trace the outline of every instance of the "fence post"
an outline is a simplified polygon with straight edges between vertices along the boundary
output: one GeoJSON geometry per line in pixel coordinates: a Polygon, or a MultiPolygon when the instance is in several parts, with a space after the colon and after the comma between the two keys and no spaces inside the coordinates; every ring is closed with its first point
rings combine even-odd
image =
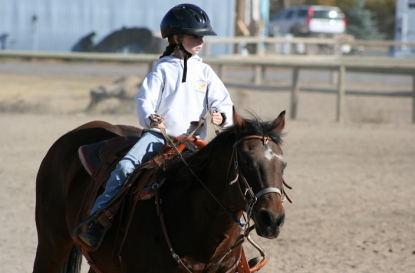
{"type": "Polygon", "coordinates": [[[298,82],[299,70],[298,66],[293,68],[292,79],[291,97],[290,118],[295,120],[296,116],[299,93],[299,84],[298,82]]]}
{"type": "Polygon", "coordinates": [[[204,44],[204,52],[205,54],[203,55],[207,56],[210,56],[211,54],[211,44],[207,41],[205,41],[204,44]]]}
{"type": "Polygon", "coordinates": [[[260,65],[255,65],[253,68],[254,74],[253,81],[255,85],[260,85],[262,81],[262,66],[260,65]]]}
{"type": "Polygon", "coordinates": [[[412,85],[413,85],[412,90],[412,122],[415,123],[415,73],[413,74],[412,85]]]}
{"type": "Polygon", "coordinates": [[[345,92],[344,88],[345,76],[345,72],[346,70],[344,65],[340,65],[338,75],[338,83],[337,104],[336,121],[339,122],[343,121],[344,103],[344,98],[345,92]]]}
{"type": "Polygon", "coordinates": [[[220,78],[222,82],[226,81],[226,66],[223,64],[219,64],[218,66],[218,70],[219,78],[220,78]]]}
{"type": "Polygon", "coordinates": [[[147,74],[149,74],[153,69],[156,62],[157,61],[154,61],[152,60],[148,62],[148,69],[147,74]]]}

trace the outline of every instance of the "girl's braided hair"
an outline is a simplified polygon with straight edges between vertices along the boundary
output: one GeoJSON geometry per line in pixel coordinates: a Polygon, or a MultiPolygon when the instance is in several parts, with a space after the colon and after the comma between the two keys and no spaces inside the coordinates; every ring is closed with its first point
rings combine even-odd
{"type": "Polygon", "coordinates": [[[174,41],[172,36],[169,36],[168,39],[169,44],[168,45],[165,50],[162,56],[160,56],[160,59],[166,56],[167,56],[171,55],[174,51],[176,47],[176,43],[174,41]]]}

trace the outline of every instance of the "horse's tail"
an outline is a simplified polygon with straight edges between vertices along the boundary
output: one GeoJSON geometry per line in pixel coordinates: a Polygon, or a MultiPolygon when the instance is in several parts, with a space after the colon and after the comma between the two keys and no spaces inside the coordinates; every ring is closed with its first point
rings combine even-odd
{"type": "Polygon", "coordinates": [[[73,247],[68,255],[65,260],[59,272],[60,273],[79,273],[81,268],[82,260],[82,254],[79,249],[75,246],[73,246],[73,247]]]}

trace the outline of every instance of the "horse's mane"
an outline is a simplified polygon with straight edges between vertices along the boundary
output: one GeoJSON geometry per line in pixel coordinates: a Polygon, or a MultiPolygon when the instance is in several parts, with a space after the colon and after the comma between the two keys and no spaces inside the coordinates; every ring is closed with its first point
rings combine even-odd
{"type": "MultiPolygon", "coordinates": [[[[204,147],[200,150],[192,154],[185,159],[190,168],[200,177],[204,176],[203,174],[206,170],[206,166],[213,160],[215,160],[225,152],[233,148],[235,141],[246,136],[253,135],[266,136],[271,138],[276,144],[281,145],[282,143],[282,133],[275,131],[277,125],[273,121],[267,122],[262,121],[258,116],[252,114],[253,118],[251,119],[244,119],[244,125],[234,125],[227,128],[210,141],[209,144],[204,147]]],[[[190,183],[194,181],[194,177],[185,163],[181,160],[177,160],[169,164],[168,164],[164,172],[164,176],[174,184],[190,183]]]]}

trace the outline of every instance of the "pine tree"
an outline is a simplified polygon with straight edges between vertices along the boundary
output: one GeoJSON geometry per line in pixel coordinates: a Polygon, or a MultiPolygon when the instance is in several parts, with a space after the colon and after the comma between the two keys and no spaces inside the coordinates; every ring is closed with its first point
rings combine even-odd
{"type": "Polygon", "coordinates": [[[348,23],[347,32],[352,35],[357,39],[368,40],[377,40],[382,39],[386,36],[379,32],[379,28],[377,22],[373,19],[373,15],[371,11],[363,8],[356,7],[347,12],[346,13],[346,18],[348,23]]]}

